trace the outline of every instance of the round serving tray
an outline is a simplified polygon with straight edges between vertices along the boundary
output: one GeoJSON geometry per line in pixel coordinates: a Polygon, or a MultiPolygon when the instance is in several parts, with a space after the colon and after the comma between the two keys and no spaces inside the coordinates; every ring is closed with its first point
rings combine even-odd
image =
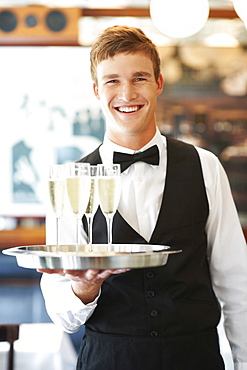
{"type": "Polygon", "coordinates": [[[181,250],[173,250],[168,246],[158,245],[134,244],[114,244],[110,245],[106,244],[84,244],[80,245],[49,245],[23,246],[6,249],[2,251],[5,255],[15,256],[19,266],[27,268],[42,269],[59,269],[74,270],[97,269],[139,268],[161,266],[166,264],[169,255],[181,252],[181,250]]]}

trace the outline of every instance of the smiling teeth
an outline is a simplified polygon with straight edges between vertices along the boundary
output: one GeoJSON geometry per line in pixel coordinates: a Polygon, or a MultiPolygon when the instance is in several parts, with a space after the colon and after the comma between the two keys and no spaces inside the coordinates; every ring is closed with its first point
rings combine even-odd
{"type": "Polygon", "coordinates": [[[121,112],[133,112],[138,110],[138,107],[136,106],[134,107],[120,107],[117,109],[121,112]]]}

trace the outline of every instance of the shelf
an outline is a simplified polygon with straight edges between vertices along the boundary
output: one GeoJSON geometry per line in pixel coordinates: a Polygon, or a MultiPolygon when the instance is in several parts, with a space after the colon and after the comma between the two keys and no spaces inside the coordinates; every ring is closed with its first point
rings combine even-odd
{"type": "Polygon", "coordinates": [[[0,233],[0,249],[3,249],[17,246],[28,245],[41,245],[45,244],[45,225],[41,225],[41,226],[31,228],[19,227],[15,228],[17,229],[9,230],[1,230],[0,233]]]}

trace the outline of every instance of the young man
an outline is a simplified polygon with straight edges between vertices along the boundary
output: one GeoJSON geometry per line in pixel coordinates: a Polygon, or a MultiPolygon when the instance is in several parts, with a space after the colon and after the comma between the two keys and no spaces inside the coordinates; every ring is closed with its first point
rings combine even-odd
{"type": "MultiPolygon", "coordinates": [[[[115,151],[130,154],[152,148],[157,155],[157,162],[151,164],[140,161],[133,164],[122,172],[122,193],[118,211],[114,217],[113,243],[162,244],[181,249],[182,253],[170,256],[166,265],[162,267],[126,270],[49,271],[42,278],[42,288],[48,311],[53,321],[63,326],[66,331],[73,332],[85,323],[85,333],[76,369],[138,370],[222,370],[224,366],[219,350],[217,329],[221,314],[220,301],[223,308],[226,332],[231,345],[236,370],[247,370],[247,254],[246,245],[225,173],[217,158],[208,151],[162,136],[157,128],[155,116],[157,96],[162,92],[163,80],[160,70],[160,61],[156,48],[140,29],[130,27],[114,26],[102,32],[92,47],[91,56],[91,70],[95,95],[100,101],[106,120],[106,135],[102,146],[80,161],[92,163],[112,163],[116,158],[115,151]]],[[[94,243],[106,243],[106,225],[102,213],[99,209],[95,215],[93,237],[94,243]]],[[[64,228],[64,242],[69,242],[70,227],[67,222],[64,228]]]]}

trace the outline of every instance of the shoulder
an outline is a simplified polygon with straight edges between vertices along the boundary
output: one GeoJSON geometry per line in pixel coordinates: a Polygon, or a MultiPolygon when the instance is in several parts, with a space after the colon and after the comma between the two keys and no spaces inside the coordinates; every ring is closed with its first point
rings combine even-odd
{"type": "Polygon", "coordinates": [[[229,188],[229,181],[226,173],[219,159],[216,155],[209,151],[201,148],[199,147],[195,147],[198,153],[200,160],[203,174],[205,183],[207,189],[211,189],[213,191],[212,194],[217,190],[215,189],[222,190],[222,187],[226,187],[229,188]]]}
{"type": "Polygon", "coordinates": [[[206,187],[215,187],[219,180],[226,177],[226,175],[222,165],[219,159],[215,154],[208,150],[176,139],[167,138],[167,145],[173,146],[175,153],[179,147],[180,156],[182,156],[182,160],[186,159],[190,161],[194,156],[196,152],[199,159],[200,164],[202,171],[206,187]]]}
{"type": "Polygon", "coordinates": [[[93,165],[96,164],[101,163],[101,157],[100,159],[99,149],[102,144],[92,152],[89,154],[78,160],[77,163],[87,163],[87,162],[93,165]]]}
{"type": "Polygon", "coordinates": [[[211,151],[204,149],[200,147],[195,146],[195,148],[198,154],[200,159],[203,166],[219,166],[220,164],[219,158],[213,153],[211,151]]]}
{"type": "Polygon", "coordinates": [[[196,152],[198,155],[202,164],[203,165],[204,165],[208,164],[209,166],[213,165],[220,164],[220,162],[218,158],[215,154],[208,150],[180,140],[169,137],[166,137],[167,142],[167,146],[174,147],[174,150],[180,148],[182,152],[187,153],[191,153],[196,152]]]}
{"type": "Polygon", "coordinates": [[[190,143],[168,137],[167,138],[167,148],[168,152],[172,153],[177,157],[181,158],[181,160],[185,161],[186,159],[190,161],[194,158],[198,158],[200,162],[202,167],[208,163],[209,165],[213,163],[217,163],[218,162],[218,158],[211,152],[210,151],[194,145],[190,143]]]}

